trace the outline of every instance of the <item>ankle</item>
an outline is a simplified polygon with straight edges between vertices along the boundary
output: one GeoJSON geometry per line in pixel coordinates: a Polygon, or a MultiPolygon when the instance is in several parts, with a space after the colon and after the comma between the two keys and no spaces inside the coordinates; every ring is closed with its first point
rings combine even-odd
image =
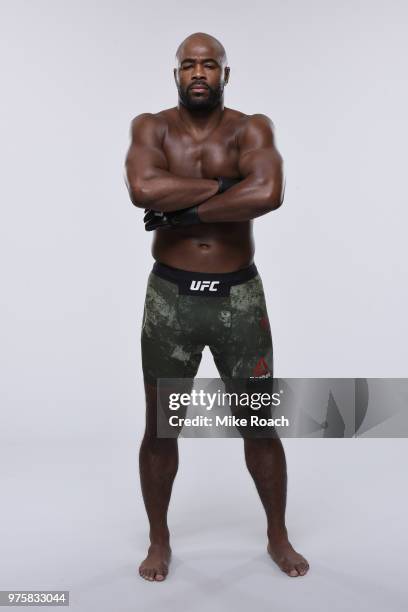
{"type": "Polygon", "coordinates": [[[168,546],[169,544],[170,538],[170,534],[168,528],[164,528],[166,529],[154,530],[150,530],[149,536],[150,542],[153,545],[157,545],[168,546]]]}
{"type": "Polygon", "coordinates": [[[279,525],[281,526],[269,526],[267,530],[267,536],[269,541],[272,542],[278,542],[287,541],[288,539],[288,533],[286,527],[286,526],[279,525]]]}

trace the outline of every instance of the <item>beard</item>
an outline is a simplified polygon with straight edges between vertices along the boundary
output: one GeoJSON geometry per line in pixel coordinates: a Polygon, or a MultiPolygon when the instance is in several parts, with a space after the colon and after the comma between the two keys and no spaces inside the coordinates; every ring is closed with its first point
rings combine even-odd
{"type": "Polygon", "coordinates": [[[188,88],[183,90],[179,85],[178,88],[179,100],[184,106],[190,110],[211,110],[219,104],[222,98],[224,88],[221,84],[215,88],[209,87],[207,84],[207,94],[200,96],[195,94],[188,88]]]}

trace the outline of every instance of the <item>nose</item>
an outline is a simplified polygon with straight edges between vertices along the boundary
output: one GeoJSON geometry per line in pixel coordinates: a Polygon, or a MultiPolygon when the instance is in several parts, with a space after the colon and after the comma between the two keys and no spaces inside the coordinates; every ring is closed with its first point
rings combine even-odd
{"type": "Polygon", "coordinates": [[[205,80],[205,77],[204,72],[202,66],[198,63],[197,63],[194,68],[193,74],[192,75],[192,79],[199,80],[205,80]]]}

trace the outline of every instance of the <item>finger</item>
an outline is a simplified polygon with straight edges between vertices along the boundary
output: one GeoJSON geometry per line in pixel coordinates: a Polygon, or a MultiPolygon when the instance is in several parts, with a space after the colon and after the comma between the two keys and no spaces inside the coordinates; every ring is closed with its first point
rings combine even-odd
{"type": "Polygon", "coordinates": [[[164,212],[158,211],[149,210],[144,217],[144,222],[148,221],[152,219],[158,219],[158,220],[162,219],[166,219],[166,215],[164,212]]]}
{"type": "Polygon", "coordinates": [[[144,216],[144,222],[151,221],[149,220],[154,220],[156,217],[156,215],[154,211],[150,210],[144,216]]]}
{"type": "Polygon", "coordinates": [[[160,227],[161,228],[171,228],[170,224],[166,221],[154,219],[150,221],[146,223],[145,222],[145,227],[146,231],[151,231],[156,229],[160,227]]]}

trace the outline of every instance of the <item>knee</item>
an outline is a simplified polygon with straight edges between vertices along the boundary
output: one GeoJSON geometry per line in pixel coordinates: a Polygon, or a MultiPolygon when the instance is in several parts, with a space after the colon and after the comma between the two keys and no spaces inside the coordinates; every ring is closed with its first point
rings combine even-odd
{"type": "Polygon", "coordinates": [[[156,432],[152,432],[146,429],[141,444],[141,453],[145,450],[153,454],[164,454],[171,455],[177,453],[178,447],[177,438],[162,438],[158,437],[156,432]]]}
{"type": "Polygon", "coordinates": [[[282,443],[278,436],[274,437],[267,436],[269,437],[244,437],[244,446],[246,454],[255,453],[255,454],[268,452],[273,453],[283,453],[284,451],[282,443]]]}

